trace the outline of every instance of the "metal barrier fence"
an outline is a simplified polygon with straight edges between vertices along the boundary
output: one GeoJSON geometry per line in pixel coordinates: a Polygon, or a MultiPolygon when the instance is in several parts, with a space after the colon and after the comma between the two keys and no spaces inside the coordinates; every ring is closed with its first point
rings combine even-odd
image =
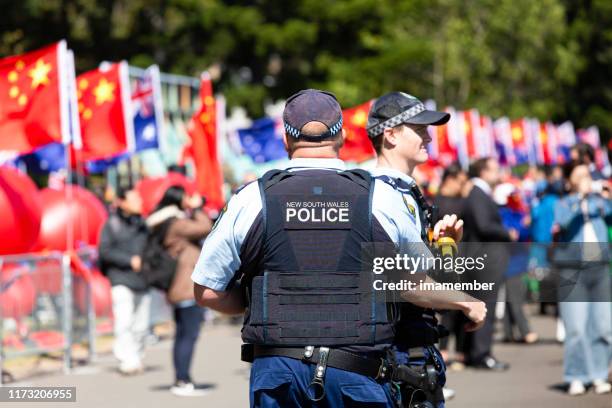
{"type": "MultiPolygon", "coordinates": [[[[72,357],[72,348],[74,344],[87,344],[87,362],[95,360],[95,342],[97,335],[112,332],[112,312],[110,294],[110,283],[94,269],[97,253],[94,248],[87,248],[72,254],[57,252],[4,256],[0,257],[0,372],[6,359],[29,355],[41,355],[53,352],[63,352],[63,372],[69,372],[73,364],[72,357]]],[[[0,374],[0,385],[3,378],[0,374]]]]}

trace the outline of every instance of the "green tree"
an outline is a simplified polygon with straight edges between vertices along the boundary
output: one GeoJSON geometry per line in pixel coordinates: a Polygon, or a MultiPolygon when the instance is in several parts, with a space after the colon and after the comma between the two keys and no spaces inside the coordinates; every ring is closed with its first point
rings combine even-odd
{"type": "Polygon", "coordinates": [[[403,90],[424,98],[434,98],[439,104],[467,108],[475,107],[488,115],[530,116],[561,121],[570,118],[581,126],[596,124],[609,132],[612,127],[612,94],[608,78],[612,68],[612,5],[606,0],[579,1],[559,0],[475,0],[468,2],[453,0],[231,0],[24,0],[20,2],[0,0],[5,16],[0,22],[0,55],[9,55],[33,49],[65,37],[76,54],[78,72],[93,68],[101,61],[125,59],[138,67],[156,63],[166,72],[195,75],[211,66],[220,67],[221,76],[215,81],[215,90],[226,95],[229,106],[242,105],[255,117],[263,114],[263,102],[281,99],[304,87],[321,87],[335,92],[344,106],[352,106],[392,90],[403,90]]]}

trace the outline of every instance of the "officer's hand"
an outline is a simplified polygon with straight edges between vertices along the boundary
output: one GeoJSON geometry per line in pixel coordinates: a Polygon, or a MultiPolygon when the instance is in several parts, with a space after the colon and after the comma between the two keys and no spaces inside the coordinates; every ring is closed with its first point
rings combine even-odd
{"type": "Polygon", "coordinates": [[[455,240],[455,242],[459,242],[462,238],[463,232],[463,220],[460,219],[454,214],[450,215],[445,215],[442,219],[438,221],[434,227],[433,235],[433,239],[437,240],[441,237],[449,237],[455,240]]]}
{"type": "Polygon", "coordinates": [[[465,330],[469,332],[478,330],[484,325],[487,312],[486,306],[484,302],[475,300],[466,303],[467,307],[463,311],[464,315],[471,321],[465,324],[465,330]]]}

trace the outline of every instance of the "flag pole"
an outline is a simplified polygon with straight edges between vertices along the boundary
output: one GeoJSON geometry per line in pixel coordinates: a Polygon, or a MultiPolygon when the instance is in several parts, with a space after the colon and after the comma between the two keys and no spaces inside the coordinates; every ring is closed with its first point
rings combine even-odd
{"type": "MultiPolygon", "coordinates": [[[[66,171],[65,196],[67,205],[70,212],[70,207],[73,203],[73,176],[71,164],[72,160],[72,153],[71,149],[73,140],[73,115],[77,114],[75,113],[72,94],[77,91],[73,85],[74,77],[74,62],[73,55],[67,48],[66,40],[61,40],[59,44],[58,53],[58,64],[59,70],[61,114],[62,134],[62,143],[65,149],[66,171]]],[[[69,215],[67,224],[66,245],[66,250],[69,252],[74,249],[74,220],[69,215]]]]}

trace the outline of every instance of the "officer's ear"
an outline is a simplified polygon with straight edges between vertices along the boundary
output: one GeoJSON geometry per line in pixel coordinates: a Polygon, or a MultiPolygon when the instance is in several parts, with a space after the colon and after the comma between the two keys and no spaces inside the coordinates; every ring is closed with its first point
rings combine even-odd
{"type": "Polygon", "coordinates": [[[347,137],[347,133],[346,129],[342,128],[340,135],[336,139],[334,145],[334,149],[337,153],[341,149],[344,144],[347,137]]]}
{"type": "Polygon", "coordinates": [[[389,128],[389,127],[384,129],[383,134],[383,146],[388,145],[391,147],[395,147],[398,143],[398,137],[397,132],[393,129],[395,128],[389,128]]]}
{"type": "Polygon", "coordinates": [[[289,158],[291,158],[293,149],[291,145],[290,144],[289,139],[286,133],[283,133],[283,142],[284,146],[289,158]]]}

